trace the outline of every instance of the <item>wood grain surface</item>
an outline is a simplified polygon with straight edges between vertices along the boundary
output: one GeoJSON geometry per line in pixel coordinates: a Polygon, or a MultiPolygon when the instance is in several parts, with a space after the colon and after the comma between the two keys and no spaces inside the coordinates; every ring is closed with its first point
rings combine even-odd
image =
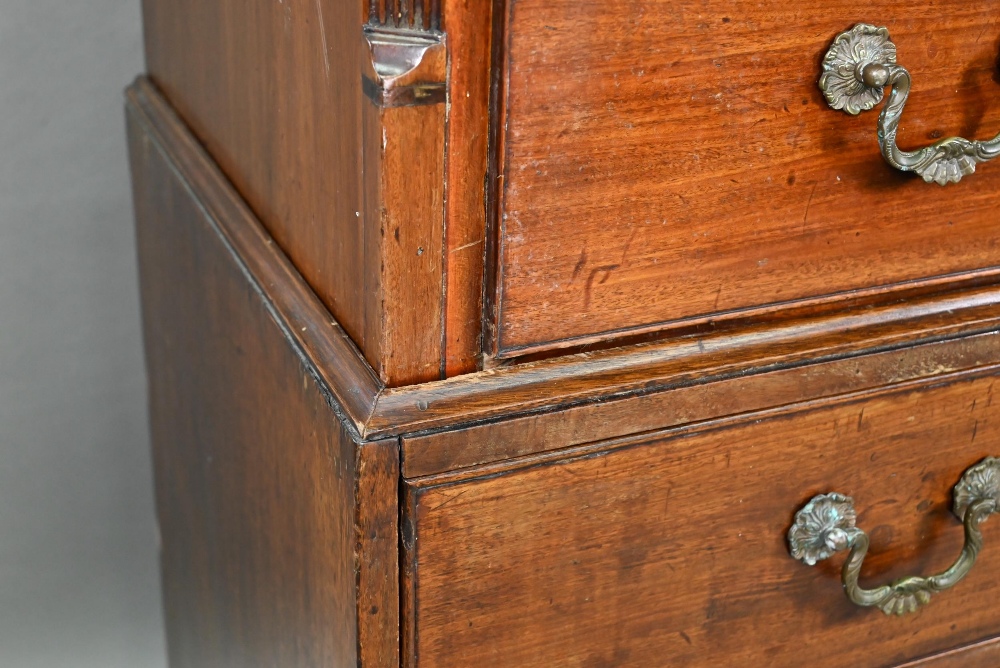
{"type": "Polygon", "coordinates": [[[1000,404],[993,405],[996,369],[941,378],[834,402],[819,401],[692,429],[663,432],[465,472],[409,482],[404,519],[404,666],[532,665],[589,666],[802,666],[804,657],[816,668],[893,665],[993,636],[1000,621],[995,601],[1000,589],[1000,538],[990,523],[984,527],[986,546],[970,576],[952,591],[941,593],[921,613],[900,619],[852,605],[840,585],[841,557],[811,569],[789,557],[785,537],[795,511],[816,493],[838,491],[856,499],[859,525],[870,533],[873,545],[862,575],[866,587],[905,575],[933,573],[951,564],[962,545],[962,526],[950,513],[951,489],[966,468],[1000,450],[1000,404]]]}
{"type": "Polygon", "coordinates": [[[444,241],[445,104],[383,108],[366,100],[363,116],[364,158],[364,245],[378,257],[366,260],[364,351],[384,383],[392,385],[416,384],[444,377],[444,267],[442,256],[444,241]]]}
{"type": "Polygon", "coordinates": [[[361,29],[367,16],[367,3],[324,0],[287,0],[280,2],[173,0],[143,0],[144,32],[148,73],[265,225],[356,342],[363,343],[364,285],[358,282],[368,261],[357,214],[362,210],[361,175],[361,76],[364,54],[361,29]]]}
{"type": "Polygon", "coordinates": [[[734,405],[758,407],[757,401],[778,401],[792,391],[788,385],[779,391],[761,389],[784,383],[820,394],[853,391],[891,380],[901,380],[989,362],[994,350],[987,341],[965,339],[1000,329],[1000,291],[991,286],[929,296],[903,303],[712,333],[507,367],[416,386],[386,389],[356,348],[267,233],[226,178],[153,87],[141,78],[130,91],[132,113],[199,194],[199,201],[238,261],[273,308],[273,315],[307,357],[314,359],[318,373],[355,429],[363,436],[374,438],[407,434],[440,434],[440,438],[406,438],[406,467],[413,476],[574,444],[584,438],[597,439],[626,435],[630,430],[663,427],[658,414],[674,404],[667,391],[689,386],[705,386],[685,391],[688,397],[702,397],[701,409],[725,406],[724,396],[744,397],[734,405]],[[940,347],[907,352],[908,347],[938,342],[940,347]],[[458,426],[476,426],[472,432],[441,433],[458,426]],[[533,438],[521,438],[519,429],[528,429],[533,438]]]}
{"type": "Polygon", "coordinates": [[[904,148],[916,148],[952,134],[985,139],[1000,131],[1000,100],[997,67],[1000,14],[994,1],[973,0],[861,2],[849,1],[807,5],[779,1],[683,0],[615,1],[509,0],[506,5],[501,129],[498,283],[491,313],[497,329],[493,352],[503,358],[641,333],[662,332],[683,323],[731,318],[807,300],[821,302],[857,297],[868,290],[998,266],[996,226],[1000,168],[988,164],[958,186],[943,189],[891,169],[881,158],[876,140],[877,112],[852,117],[828,108],[817,85],[823,53],[838,33],[861,21],[888,26],[899,51],[899,61],[914,74],[914,87],[898,139],[904,148]]]}
{"type": "Polygon", "coordinates": [[[489,2],[470,3],[466,0],[443,0],[444,23],[449,49],[449,86],[452,93],[449,101],[448,128],[445,267],[446,275],[445,364],[446,378],[475,371],[481,367],[482,343],[484,266],[486,231],[486,193],[490,123],[490,58],[492,34],[493,4],[489,2]]]}
{"type": "Polygon", "coordinates": [[[397,430],[405,425],[406,431],[428,431],[465,423],[487,423],[503,418],[542,413],[575,405],[593,404],[670,390],[692,383],[705,383],[729,377],[749,379],[755,374],[830,359],[846,359],[888,349],[903,349],[923,342],[942,341],[980,333],[995,332],[1000,328],[1000,307],[997,288],[985,288],[821,317],[812,317],[771,326],[741,328],[708,335],[694,335],[670,341],[577,355],[509,367],[410,388],[394,388],[380,393],[367,428],[370,434],[405,433],[397,430]]]}
{"type": "MultiPolygon", "coordinates": [[[[479,368],[482,286],[482,243],[485,221],[482,204],[487,104],[472,108],[477,98],[464,96],[455,107],[455,121],[445,138],[446,110],[444,95],[436,105],[383,108],[374,106],[361,85],[374,62],[363,31],[371,9],[368,1],[286,0],[279,2],[144,0],[147,66],[152,79],[363,353],[381,379],[388,385],[413,384],[479,368]],[[445,236],[445,160],[452,178],[449,234],[445,236]],[[447,146],[455,146],[454,156],[446,156],[447,146]]],[[[407,24],[419,14],[428,27],[438,28],[441,2],[402,6],[407,24]]],[[[475,16],[455,13],[456,47],[478,38],[475,16]]],[[[465,59],[452,68],[461,83],[465,59]]],[[[448,78],[441,57],[440,89],[448,78]]],[[[387,5],[375,5],[375,14],[384,15],[387,5]]]]}
{"type": "Polygon", "coordinates": [[[332,371],[312,355],[346,346],[343,335],[276,249],[272,254],[253,224],[224,232],[213,216],[223,214],[245,223],[253,219],[219,194],[218,177],[189,146],[178,161],[152,121],[147,85],[140,82],[130,93],[128,111],[139,251],[161,555],[169,659],[174,668],[281,666],[398,667],[398,441],[363,442],[331,384],[365,383],[350,364],[332,371]],[[301,337],[312,328],[311,342],[324,341],[311,348],[301,337]],[[285,297],[278,304],[268,297],[277,291],[285,297]]]}

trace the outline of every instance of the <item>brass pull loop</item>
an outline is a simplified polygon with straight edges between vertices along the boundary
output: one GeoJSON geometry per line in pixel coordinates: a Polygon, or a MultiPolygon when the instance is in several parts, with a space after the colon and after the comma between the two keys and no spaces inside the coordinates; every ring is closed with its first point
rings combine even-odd
{"type": "Polygon", "coordinates": [[[861,567],[869,547],[869,535],[855,526],[856,516],[853,499],[836,493],[817,495],[797,512],[788,536],[791,556],[811,566],[849,548],[850,553],[842,569],[842,581],[848,598],[859,607],[879,607],[886,614],[905,615],[928,603],[932,594],[949,589],[962,580],[970,571],[982,546],[981,523],[1000,509],[1000,459],[990,457],[967,470],[953,490],[954,498],[953,513],[964,522],[965,542],[960,555],[953,565],[941,574],[925,577],[906,577],[871,590],[862,589],[858,583],[861,567]]]}
{"type": "Polygon", "coordinates": [[[957,137],[947,138],[925,148],[910,152],[900,150],[896,143],[896,134],[911,87],[911,76],[906,69],[896,64],[896,46],[890,39],[887,28],[858,23],[853,29],[837,36],[824,58],[819,85],[830,107],[855,115],[871,109],[882,100],[885,86],[891,86],[891,94],[881,113],[878,126],[878,139],[884,159],[895,168],[905,172],[917,172],[927,183],[934,182],[943,185],[959,182],[964,176],[974,173],[977,164],[991,160],[1000,154],[1000,135],[988,141],[974,141],[957,137]]]}

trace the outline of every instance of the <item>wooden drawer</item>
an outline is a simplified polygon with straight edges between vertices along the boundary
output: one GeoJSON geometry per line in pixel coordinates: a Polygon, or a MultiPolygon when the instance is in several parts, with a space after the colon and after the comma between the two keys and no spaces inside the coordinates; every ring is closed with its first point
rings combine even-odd
{"type": "Polygon", "coordinates": [[[596,444],[557,454],[407,482],[404,518],[404,666],[718,666],[769,665],[829,667],[894,665],[996,635],[1000,626],[1000,526],[984,525],[985,548],[970,575],[950,591],[940,593],[919,613],[897,619],[849,603],[840,584],[841,554],[811,569],[789,557],[786,535],[795,511],[817,493],[837,491],[856,499],[859,527],[869,532],[873,543],[862,573],[862,584],[873,586],[902,576],[943,571],[956,557],[964,540],[962,526],[951,513],[951,490],[965,469],[1000,450],[1000,404],[994,404],[995,368],[826,402],[815,402],[691,428],[596,444]]]}
{"type": "Polygon", "coordinates": [[[502,4],[505,40],[497,77],[501,83],[498,152],[498,245],[494,298],[495,354],[501,358],[737,318],[759,317],[791,307],[809,307],[975,276],[998,265],[996,222],[1000,169],[989,166],[947,190],[894,170],[879,156],[875,111],[854,118],[830,108],[817,84],[823,55],[836,35],[861,21],[889,27],[900,61],[914,76],[914,91],[902,119],[899,142],[910,150],[947,136],[990,137],[1000,129],[1000,102],[996,80],[998,6],[991,1],[947,0],[933,4],[904,0],[878,3],[845,0],[806,6],[783,1],[679,0],[608,1],[514,0],[502,4]]]}
{"type": "Polygon", "coordinates": [[[987,0],[942,0],[930,8],[916,0],[830,2],[806,9],[782,0],[361,0],[290,0],[258,6],[239,0],[143,0],[149,74],[389,388],[448,378],[570,350],[592,349],[835,311],[992,281],[1000,271],[995,218],[1000,169],[989,165],[956,186],[943,189],[892,169],[879,155],[874,111],[855,118],[829,108],[817,84],[824,53],[836,35],[860,21],[887,26],[915,83],[898,136],[905,149],[953,135],[982,138],[1000,130],[1000,97],[996,96],[997,5],[987,0]]]}

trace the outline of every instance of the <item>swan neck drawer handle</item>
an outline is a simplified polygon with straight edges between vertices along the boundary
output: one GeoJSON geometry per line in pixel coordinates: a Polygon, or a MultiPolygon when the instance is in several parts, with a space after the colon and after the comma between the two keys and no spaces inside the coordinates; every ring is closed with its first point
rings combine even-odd
{"type": "Polygon", "coordinates": [[[927,183],[934,182],[942,185],[959,182],[965,176],[974,173],[977,164],[991,160],[1000,154],[1000,135],[988,141],[974,141],[957,137],[943,139],[930,146],[911,152],[900,150],[896,142],[896,135],[911,86],[911,75],[906,69],[896,64],[896,46],[890,39],[887,28],[859,23],[852,29],[837,36],[824,58],[819,85],[830,107],[854,115],[869,110],[883,100],[885,86],[891,86],[891,94],[881,113],[878,126],[878,139],[884,159],[895,168],[905,172],[917,172],[927,183]]]}
{"type": "Polygon", "coordinates": [[[886,614],[902,615],[913,612],[930,601],[931,594],[949,589],[962,580],[971,570],[982,547],[981,523],[1000,509],[1000,459],[990,457],[967,470],[953,490],[953,512],[964,522],[965,542],[960,555],[954,564],[942,573],[927,577],[906,577],[874,589],[863,589],[858,583],[861,568],[869,547],[869,535],[856,527],[856,512],[852,498],[835,493],[817,495],[797,512],[793,525],[788,533],[790,552],[793,557],[811,566],[843,550],[851,550],[842,569],[843,586],[849,599],[858,606],[879,608],[886,614]]]}

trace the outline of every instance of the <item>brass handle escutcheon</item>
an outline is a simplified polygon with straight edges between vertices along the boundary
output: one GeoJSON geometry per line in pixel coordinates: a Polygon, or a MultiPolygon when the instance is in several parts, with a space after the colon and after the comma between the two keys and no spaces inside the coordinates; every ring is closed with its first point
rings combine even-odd
{"type": "Polygon", "coordinates": [[[911,87],[911,75],[906,69],[896,64],[896,46],[890,39],[887,28],[858,23],[853,29],[837,36],[824,58],[819,85],[831,107],[855,115],[871,109],[883,99],[885,86],[891,86],[891,94],[881,113],[878,128],[878,139],[884,159],[898,170],[918,173],[928,183],[935,182],[941,185],[959,182],[964,176],[974,173],[977,164],[991,160],[1000,154],[1000,135],[988,141],[974,141],[957,137],[948,138],[913,152],[902,151],[896,144],[896,134],[911,87]]]}
{"type": "Polygon", "coordinates": [[[953,513],[964,522],[965,542],[960,555],[953,565],[942,573],[928,577],[907,577],[871,590],[863,589],[858,583],[861,567],[869,547],[869,539],[866,533],[855,526],[856,514],[852,498],[834,493],[817,495],[797,512],[788,536],[791,556],[809,565],[814,565],[840,551],[851,549],[842,570],[842,581],[848,598],[858,606],[879,608],[886,614],[903,615],[912,612],[930,601],[931,594],[949,589],[962,580],[970,571],[982,546],[981,523],[1000,509],[1000,459],[990,457],[967,470],[953,490],[953,513]]]}

